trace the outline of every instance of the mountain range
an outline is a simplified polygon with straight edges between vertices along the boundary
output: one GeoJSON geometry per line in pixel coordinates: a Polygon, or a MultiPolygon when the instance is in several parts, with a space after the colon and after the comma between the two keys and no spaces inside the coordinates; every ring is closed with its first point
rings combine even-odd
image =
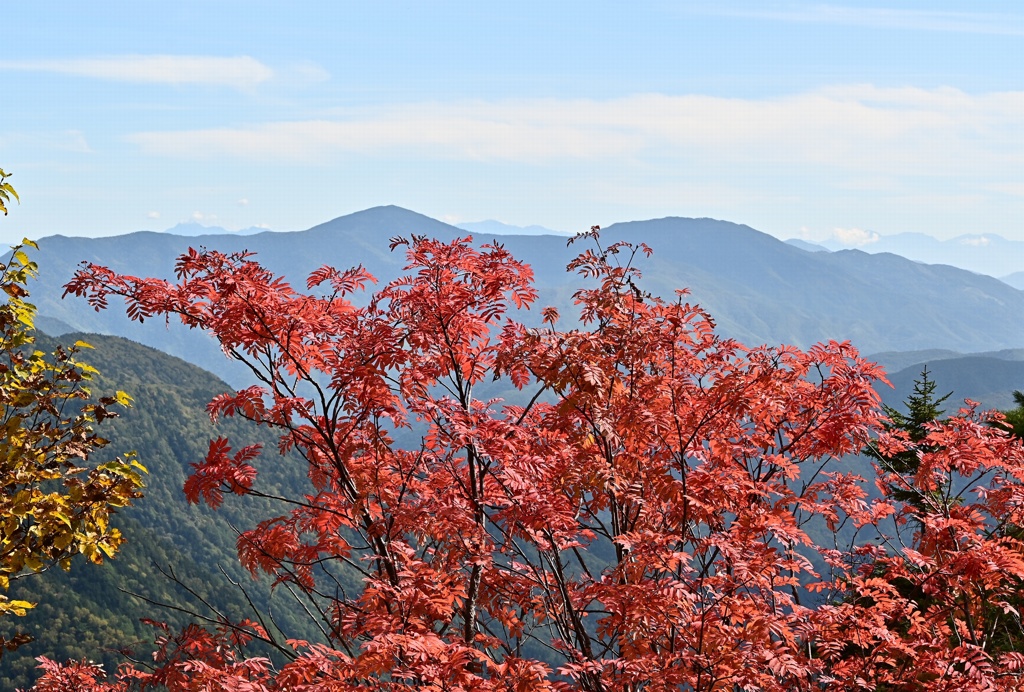
{"type": "Polygon", "coordinates": [[[494,220],[486,220],[478,222],[467,222],[456,224],[457,227],[475,234],[522,235],[550,235],[569,236],[573,234],[557,231],[539,225],[519,226],[507,224],[494,220]]]}
{"type": "MultiPolygon", "coordinates": [[[[710,219],[668,218],[611,225],[601,232],[602,244],[623,240],[650,245],[654,256],[637,258],[648,291],[671,298],[677,288],[689,288],[689,299],[705,307],[715,319],[722,334],[750,344],[789,343],[804,347],[823,339],[851,340],[863,353],[936,348],[968,353],[1024,346],[1024,293],[993,278],[944,265],[926,265],[891,254],[870,254],[860,251],[808,252],[746,226],[710,219]]],[[[63,287],[81,261],[93,262],[133,275],[173,278],[174,259],[197,239],[164,233],[140,232],[117,237],[89,238],[54,236],[42,239],[36,258],[41,268],[41,279],[30,288],[41,317],[75,330],[127,336],[212,370],[236,387],[246,382],[246,374],[229,362],[208,337],[160,320],[132,325],[117,306],[97,314],[79,300],[62,300],[63,287]]],[[[269,268],[299,285],[310,272],[325,264],[344,267],[360,264],[384,282],[401,275],[404,257],[387,249],[391,236],[419,234],[452,239],[467,231],[399,207],[376,207],[330,221],[304,231],[240,236],[236,234],[204,236],[199,245],[225,251],[251,250],[269,268]]],[[[581,284],[580,278],[566,273],[565,266],[585,245],[567,247],[565,236],[476,235],[477,242],[497,240],[534,268],[541,305],[555,305],[564,316],[573,316],[572,294],[581,284]]],[[[538,309],[521,316],[527,323],[539,321],[538,309]]]]}
{"type": "Polygon", "coordinates": [[[254,226],[234,231],[230,231],[222,227],[216,226],[207,226],[195,221],[188,221],[179,223],[163,232],[169,234],[190,237],[194,237],[210,235],[235,235],[242,236],[258,234],[270,231],[270,229],[260,226],[254,226]]]}
{"type": "MultiPolygon", "coordinates": [[[[902,233],[891,235],[872,234],[865,244],[858,246],[859,250],[870,254],[891,253],[919,262],[930,264],[944,264],[999,278],[1018,289],[1024,288],[1024,241],[1011,240],[996,234],[967,234],[946,240],[940,240],[922,233],[902,233]]],[[[786,241],[804,250],[819,251],[839,251],[848,247],[833,239],[815,243],[797,239],[786,241]]]]}

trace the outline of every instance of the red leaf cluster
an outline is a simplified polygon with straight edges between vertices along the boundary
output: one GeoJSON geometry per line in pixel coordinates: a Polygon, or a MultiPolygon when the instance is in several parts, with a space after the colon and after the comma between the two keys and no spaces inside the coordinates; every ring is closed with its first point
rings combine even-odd
{"type": "MultiPolygon", "coordinates": [[[[877,435],[884,449],[910,449],[909,440],[884,432],[875,386],[884,376],[848,343],[750,348],[716,335],[712,318],[683,298],[668,303],[643,291],[635,259],[650,248],[620,243],[602,249],[595,228],[587,249],[569,267],[594,283],[576,293],[580,326],[559,330],[557,310],[544,309],[541,329],[528,328],[513,318],[536,299],[531,270],[498,245],[476,247],[468,240],[395,239],[406,250],[408,275],[383,287],[361,308],[345,297],[374,280],[365,271],[322,268],[308,278],[308,289],[330,285],[328,294],[301,294],[242,254],[192,251],[178,260],[178,284],[125,276],[89,264],[66,287],[101,309],[112,294],[124,298],[132,318],[173,315],[214,335],[229,354],[249,364],[261,385],[213,400],[210,415],[236,415],[280,433],[280,450],[296,450],[307,462],[311,488],[239,538],[242,564],[295,588],[324,629],[323,643],[284,642],[252,623],[163,636],[154,673],[124,667],[113,688],[300,690],[807,690],[1018,690],[1022,669],[1019,590],[1024,574],[1024,453],[1020,444],[969,410],[932,428],[914,477],[880,478],[879,488],[915,487],[931,502],[912,506],[869,497],[862,480],[842,464],[877,435]],[[284,666],[247,656],[239,631],[289,652],[284,666]],[[416,433],[419,445],[396,445],[397,433],[416,433]],[[351,593],[340,586],[354,573],[363,585],[351,593]],[[487,387],[510,400],[478,398],[487,387]]],[[[232,455],[226,440],[216,440],[185,486],[189,499],[218,505],[226,493],[259,492],[250,447],[232,455]]],[[[47,667],[44,682],[79,669],[47,667]]]]}

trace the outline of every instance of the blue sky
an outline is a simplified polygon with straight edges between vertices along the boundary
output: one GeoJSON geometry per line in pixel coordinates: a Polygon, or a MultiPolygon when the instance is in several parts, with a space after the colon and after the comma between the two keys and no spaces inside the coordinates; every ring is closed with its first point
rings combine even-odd
{"type": "Polygon", "coordinates": [[[486,219],[572,231],[617,221],[668,216],[707,216],[741,222],[781,237],[858,239],[872,233],[923,232],[942,238],[988,231],[1024,241],[1024,7],[1018,2],[899,2],[877,3],[728,2],[396,3],[207,1],[25,2],[5,5],[0,28],[0,162],[23,199],[0,224],[4,242],[49,235],[109,235],[143,229],[161,230],[188,220],[235,229],[258,225],[292,231],[378,204],[397,204],[452,223],[486,219]]]}

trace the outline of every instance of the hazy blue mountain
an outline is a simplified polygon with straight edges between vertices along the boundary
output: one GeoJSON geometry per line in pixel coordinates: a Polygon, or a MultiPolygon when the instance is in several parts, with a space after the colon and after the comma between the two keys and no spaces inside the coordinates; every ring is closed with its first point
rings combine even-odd
{"type": "Polygon", "coordinates": [[[795,238],[784,241],[788,244],[803,250],[810,252],[825,252],[832,251],[822,245],[795,238]]]}
{"type": "Polygon", "coordinates": [[[61,320],[52,317],[44,316],[37,316],[35,322],[35,326],[37,330],[49,336],[58,336],[75,331],[74,327],[61,320]]]}
{"type": "Polygon", "coordinates": [[[865,355],[866,359],[879,365],[888,373],[894,373],[909,367],[938,361],[965,357],[969,355],[961,352],[943,349],[922,349],[924,350],[882,352],[865,355]]]}
{"type": "Polygon", "coordinates": [[[711,220],[664,219],[613,225],[604,230],[604,237],[644,240],[656,249],[648,276],[657,293],[669,296],[674,286],[692,286],[694,299],[710,310],[724,332],[749,343],[792,343],[803,346],[822,339],[849,339],[864,352],[937,348],[969,352],[1024,346],[1024,324],[1018,317],[1024,294],[992,278],[946,266],[920,264],[892,254],[873,255],[853,250],[810,254],[746,226],[711,220]],[[1006,322],[996,325],[997,315],[1005,315],[1006,322]]]}
{"type": "Polygon", "coordinates": [[[193,237],[211,235],[234,235],[243,236],[269,232],[269,229],[255,226],[235,231],[230,231],[218,226],[206,226],[194,221],[179,223],[173,227],[165,230],[164,233],[188,237],[193,237]]]}
{"type": "Polygon", "coordinates": [[[933,349],[903,352],[887,352],[870,354],[865,358],[882,365],[894,387],[880,389],[885,401],[891,405],[905,399],[912,391],[914,382],[926,365],[943,394],[952,390],[950,411],[954,409],[966,398],[981,402],[983,408],[1007,409],[1014,406],[1012,395],[1014,390],[1024,390],[1024,349],[1019,348],[973,353],[961,353],[947,350],[933,349]]]}
{"type": "Polygon", "coordinates": [[[1003,282],[1019,290],[1024,290],[1024,271],[1020,271],[1000,277],[1003,282]]]}
{"type": "Polygon", "coordinates": [[[503,235],[546,235],[567,236],[573,234],[554,230],[538,225],[532,225],[524,227],[507,224],[494,220],[485,220],[477,222],[469,222],[456,224],[457,227],[475,234],[484,235],[492,234],[503,235]]]}
{"type": "MultiPolygon", "coordinates": [[[[979,402],[982,409],[994,409],[1006,410],[1015,407],[1012,394],[1014,390],[1024,390],[1024,360],[1013,360],[976,355],[928,361],[929,378],[937,383],[936,393],[940,396],[952,391],[951,396],[944,405],[947,413],[954,413],[968,399],[979,402]]],[[[918,363],[888,375],[893,388],[882,387],[879,391],[885,403],[897,407],[913,390],[914,381],[919,378],[925,363],[918,363]]]]}
{"type": "MultiPolygon", "coordinates": [[[[968,353],[1024,346],[1024,294],[993,278],[945,266],[922,265],[895,255],[850,251],[810,253],[745,226],[709,219],[670,218],[615,224],[602,230],[602,244],[623,240],[646,243],[656,250],[652,258],[638,258],[648,291],[671,298],[677,288],[690,288],[690,300],[708,308],[723,334],[751,344],[790,343],[804,347],[824,339],[850,340],[864,353],[935,348],[968,353]]],[[[79,300],[61,300],[62,289],[81,260],[102,264],[127,274],[172,278],[175,258],[196,240],[167,233],[142,233],[95,239],[55,236],[41,240],[37,256],[43,275],[30,289],[41,315],[60,320],[78,330],[124,335],[186,359],[214,372],[236,387],[247,380],[247,373],[226,358],[209,338],[157,319],[141,325],[129,323],[116,301],[107,312],[95,313],[79,300]]],[[[301,286],[305,275],[326,263],[346,268],[360,263],[383,282],[399,275],[405,262],[402,252],[390,253],[387,240],[394,235],[420,234],[451,239],[466,231],[405,209],[391,206],[365,210],[298,232],[205,236],[202,245],[225,251],[252,250],[265,265],[301,286]]],[[[575,314],[571,296],[582,280],[565,272],[565,264],[588,245],[586,240],[567,248],[565,236],[506,235],[500,241],[516,256],[533,265],[541,304],[556,305],[568,320],[575,314]]],[[[538,309],[522,315],[527,323],[539,321],[538,309]]]]}
{"type": "MultiPolygon", "coordinates": [[[[929,264],[944,264],[995,277],[1001,277],[1024,270],[1024,242],[1008,239],[996,234],[969,234],[943,241],[922,233],[903,233],[892,235],[879,235],[877,241],[858,247],[862,251],[873,254],[882,253],[893,253],[912,260],[929,264]]],[[[845,248],[833,239],[819,244],[830,250],[840,250],[845,248]]],[[[1010,283],[1019,289],[1024,286],[1010,283]]]]}
{"type": "Polygon", "coordinates": [[[886,371],[892,373],[912,366],[916,366],[941,360],[966,359],[995,359],[1007,361],[1024,361],[1024,349],[1019,348],[971,353],[964,353],[939,349],[931,349],[901,352],[886,352],[870,354],[865,358],[884,367],[886,371]]]}

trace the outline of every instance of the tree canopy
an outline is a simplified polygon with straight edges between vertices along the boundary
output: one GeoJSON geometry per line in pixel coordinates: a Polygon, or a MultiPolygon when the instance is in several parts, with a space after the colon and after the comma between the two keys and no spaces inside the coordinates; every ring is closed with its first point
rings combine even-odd
{"type": "Polygon", "coordinates": [[[570,268],[589,282],[575,294],[579,326],[562,330],[556,310],[544,308],[542,328],[527,328],[514,318],[536,300],[531,270],[498,244],[395,238],[407,256],[407,274],[357,304],[352,297],[375,282],[364,270],[324,267],[309,275],[304,292],[263,268],[249,254],[191,250],[177,260],[177,282],[123,275],[85,264],[66,289],[101,310],[119,296],[134,320],[170,315],[216,336],[226,353],[248,365],[260,384],[210,401],[211,417],[235,416],[278,432],[279,451],[296,450],[306,462],[310,488],[303,494],[276,497],[264,490],[252,461],[265,450],[216,438],[184,486],[190,500],[217,506],[229,492],[276,499],[281,510],[238,538],[241,564],[300,596],[323,641],[281,640],[259,618],[174,630],[158,625],[158,649],[153,666],[126,666],[110,677],[87,662],[60,664],[45,660],[38,690],[144,688],[286,690],[675,690],[1020,689],[1024,655],[1001,647],[993,631],[1015,622],[1005,616],[1024,575],[1024,547],[1017,534],[1024,510],[1024,447],[970,408],[924,425],[918,439],[887,422],[874,386],[884,375],[847,343],[751,348],[717,336],[712,318],[680,293],[670,302],[646,293],[632,259],[647,247],[618,243],[603,248],[596,228],[570,268]],[[914,469],[879,468],[881,497],[874,499],[841,460],[873,443],[882,459],[913,453],[914,469]],[[890,492],[911,481],[929,501],[906,502],[890,492]],[[278,649],[283,664],[248,653],[254,640],[278,649]],[[354,570],[363,588],[343,587],[354,570]],[[830,541],[811,540],[823,527],[830,541]]]}
{"type": "MultiPolygon", "coordinates": [[[[33,348],[35,307],[28,301],[27,282],[38,270],[25,251],[36,244],[26,240],[11,249],[10,260],[0,264],[0,287],[7,299],[0,306],[0,447],[0,591],[6,592],[11,582],[56,566],[69,570],[72,556],[81,555],[96,563],[113,556],[124,537],[110,523],[111,515],[141,495],[143,468],[131,454],[99,463],[92,457],[108,443],[94,431],[95,426],[117,415],[116,408],[129,405],[130,399],[124,392],[94,399],[87,386],[95,370],[77,359],[80,350],[89,347],[83,341],[47,354],[33,348]]],[[[35,604],[24,600],[11,600],[0,592],[0,618],[22,615],[35,604]]],[[[31,634],[20,633],[0,638],[0,655],[31,640],[31,634]]],[[[2,203],[18,196],[0,169],[0,210],[7,212],[2,203]]]]}

